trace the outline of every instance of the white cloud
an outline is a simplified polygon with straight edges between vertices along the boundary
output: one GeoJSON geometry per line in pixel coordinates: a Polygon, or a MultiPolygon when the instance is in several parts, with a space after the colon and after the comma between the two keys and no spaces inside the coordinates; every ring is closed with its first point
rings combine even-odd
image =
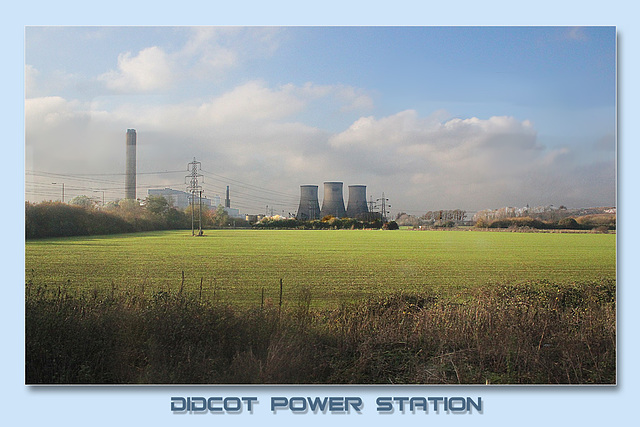
{"type": "Polygon", "coordinates": [[[176,55],[181,63],[192,67],[191,73],[196,77],[203,79],[211,78],[219,75],[223,72],[238,65],[239,61],[239,55],[237,50],[224,46],[220,43],[221,29],[212,27],[197,27],[191,30],[192,35],[180,51],[176,55]]]}
{"type": "Polygon", "coordinates": [[[386,147],[391,150],[417,155],[438,152],[464,151],[468,153],[488,148],[507,150],[520,149],[536,149],[536,133],[531,123],[526,120],[521,122],[511,117],[492,117],[486,120],[476,118],[464,119],[456,118],[442,122],[436,116],[420,118],[415,110],[406,110],[391,116],[376,119],[372,116],[359,118],[345,131],[331,138],[330,143],[333,147],[386,147]]]}
{"type": "Polygon", "coordinates": [[[122,53],[118,56],[117,67],[99,76],[98,80],[104,82],[109,89],[121,92],[141,92],[160,91],[169,88],[181,81],[193,80],[216,81],[248,60],[268,56],[277,50],[279,43],[277,36],[280,30],[275,28],[207,27],[194,27],[189,30],[189,36],[184,45],[173,51],[157,46],[148,47],[136,53],[128,52],[122,53]]]}
{"type": "Polygon", "coordinates": [[[192,102],[186,103],[153,105],[149,104],[124,104],[112,110],[114,115],[122,117],[135,117],[135,122],[152,129],[174,130],[182,132],[186,129],[230,132],[232,130],[239,132],[268,124],[286,123],[296,120],[296,115],[311,111],[333,108],[331,105],[336,102],[341,105],[350,105],[363,95],[342,86],[321,86],[310,84],[299,86],[289,84],[273,88],[261,81],[255,80],[238,86],[222,94],[206,100],[198,104],[192,102]],[[352,100],[343,95],[345,91],[355,94],[352,100]]]}
{"type": "Polygon", "coordinates": [[[118,61],[117,70],[113,70],[101,75],[98,79],[105,82],[108,88],[121,92],[142,92],[165,89],[172,83],[175,77],[173,69],[174,65],[172,60],[168,54],[158,47],[154,46],[141,50],[138,54],[134,56],[129,52],[118,55],[118,61]]]}
{"type": "Polygon", "coordinates": [[[57,127],[67,125],[71,122],[76,126],[79,121],[85,122],[89,117],[86,111],[82,111],[80,103],[76,101],[68,101],[62,97],[54,96],[49,97],[35,98],[25,100],[25,117],[28,131],[44,131],[46,127],[57,127]]]}
{"type": "Polygon", "coordinates": [[[198,120],[211,121],[215,123],[235,122],[239,121],[250,122],[269,120],[279,120],[301,110],[305,104],[305,100],[298,96],[292,86],[286,86],[275,90],[267,87],[261,82],[253,81],[235,88],[210,102],[202,105],[198,110],[197,116],[198,120]]]}
{"type": "Polygon", "coordinates": [[[334,151],[335,165],[344,171],[342,175],[357,174],[374,187],[386,189],[387,195],[396,198],[395,202],[400,209],[457,208],[469,209],[502,206],[506,204],[547,203],[559,202],[567,204],[583,202],[593,196],[602,197],[611,187],[611,182],[603,181],[586,190],[581,184],[576,171],[580,166],[580,160],[567,148],[548,150],[539,144],[536,129],[531,122],[508,117],[475,118],[442,120],[442,113],[423,118],[412,109],[382,118],[361,117],[343,132],[332,136],[328,142],[334,151]],[[572,196],[573,200],[561,200],[563,195],[576,194],[577,187],[581,196],[572,196]]]}

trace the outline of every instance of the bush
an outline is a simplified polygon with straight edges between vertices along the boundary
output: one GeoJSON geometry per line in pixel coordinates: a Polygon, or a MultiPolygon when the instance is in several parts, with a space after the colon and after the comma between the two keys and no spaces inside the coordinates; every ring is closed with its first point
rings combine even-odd
{"type": "Polygon", "coordinates": [[[562,219],[558,221],[558,228],[563,229],[568,229],[575,230],[580,229],[582,228],[574,218],[568,217],[562,219]]]}
{"type": "Polygon", "coordinates": [[[543,222],[539,220],[528,217],[517,217],[513,218],[509,218],[499,219],[493,221],[489,224],[489,228],[526,228],[541,229],[545,229],[554,228],[550,224],[543,222]]]}
{"type": "Polygon", "coordinates": [[[575,219],[584,229],[594,229],[600,227],[605,227],[609,230],[616,230],[616,215],[612,214],[595,214],[591,215],[582,216],[575,219]]]}
{"type": "Polygon", "coordinates": [[[37,204],[25,203],[25,235],[27,239],[38,238],[112,234],[169,229],[179,229],[191,227],[183,213],[173,208],[167,209],[163,215],[157,214],[140,207],[137,201],[125,201],[109,209],[97,210],[90,207],[66,204],[59,202],[44,202],[37,204]]]}
{"type": "Polygon", "coordinates": [[[117,216],[99,211],[89,210],[79,206],[68,205],[58,202],[45,202],[38,204],[26,204],[25,215],[25,238],[57,237],[104,234],[122,233],[135,231],[135,227],[125,220],[117,216]]]}
{"type": "Polygon", "coordinates": [[[271,218],[267,217],[252,225],[253,228],[262,229],[299,229],[312,230],[335,229],[352,229],[375,228],[381,228],[382,224],[379,220],[369,221],[363,221],[351,218],[337,218],[329,215],[320,220],[313,220],[309,221],[290,218],[285,218],[275,217],[271,218]]]}
{"type": "Polygon", "coordinates": [[[476,221],[475,226],[477,228],[489,228],[489,227],[491,223],[487,219],[481,218],[476,221]]]}

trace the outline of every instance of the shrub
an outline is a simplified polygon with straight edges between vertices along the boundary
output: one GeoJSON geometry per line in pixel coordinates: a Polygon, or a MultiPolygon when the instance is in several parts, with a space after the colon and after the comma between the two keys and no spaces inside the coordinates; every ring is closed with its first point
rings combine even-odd
{"type": "Polygon", "coordinates": [[[609,230],[616,230],[616,215],[612,214],[597,214],[591,215],[582,216],[575,219],[584,229],[592,229],[600,227],[605,227],[609,230]]]}
{"type": "Polygon", "coordinates": [[[528,217],[515,217],[511,218],[498,219],[493,221],[489,224],[489,228],[524,228],[526,227],[536,229],[548,229],[553,227],[549,224],[539,220],[528,217]]]}
{"type": "Polygon", "coordinates": [[[72,205],[59,202],[44,202],[37,204],[25,203],[25,235],[26,239],[35,238],[60,237],[90,235],[100,235],[169,229],[187,228],[191,226],[184,213],[170,207],[161,215],[147,210],[140,207],[137,201],[126,200],[111,208],[103,210],[98,210],[79,205],[72,205]]]}
{"type": "Polygon", "coordinates": [[[475,226],[477,228],[489,228],[491,222],[483,218],[481,218],[476,221],[475,226]]]}
{"type": "Polygon", "coordinates": [[[387,223],[386,222],[383,226],[383,229],[390,230],[399,230],[399,226],[395,221],[391,221],[387,223]]]}
{"type": "Polygon", "coordinates": [[[558,221],[558,228],[565,229],[570,229],[574,230],[582,228],[581,227],[575,219],[570,217],[568,217],[562,219],[558,221]]]}

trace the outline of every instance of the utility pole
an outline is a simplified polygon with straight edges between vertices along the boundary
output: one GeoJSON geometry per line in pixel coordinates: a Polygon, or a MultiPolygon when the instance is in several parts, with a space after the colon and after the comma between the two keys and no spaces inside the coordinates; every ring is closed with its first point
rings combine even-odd
{"type": "Polygon", "coordinates": [[[372,198],[372,196],[370,196],[370,199],[368,203],[369,207],[369,212],[373,213],[375,209],[375,203],[372,198]]]}
{"type": "Polygon", "coordinates": [[[387,208],[391,208],[391,205],[387,205],[387,203],[389,199],[384,197],[386,196],[382,192],[382,197],[376,200],[381,202],[381,210],[382,220],[383,222],[387,222],[387,217],[386,219],[387,212],[387,208]]]}
{"type": "MultiPolygon", "coordinates": [[[[201,162],[196,161],[194,156],[194,160],[188,164],[187,170],[191,173],[184,178],[187,184],[187,191],[191,193],[190,201],[192,221],[192,236],[195,236],[195,198],[197,193],[199,193],[201,198],[202,192],[202,188],[199,184],[198,178],[203,178],[203,175],[198,173],[201,168],[201,162]]],[[[201,199],[200,201],[199,205],[198,228],[199,230],[198,235],[202,235],[201,210],[201,199]]]]}
{"type": "Polygon", "coordinates": [[[102,205],[104,208],[105,200],[105,191],[103,190],[94,190],[94,192],[102,193],[102,205]]]}
{"type": "Polygon", "coordinates": [[[203,234],[202,229],[202,215],[201,217],[202,209],[202,191],[204,190],[200,190],[199,193],[199,235],[201,235],[203,234]]]}
{"type": "MultiPolygon", "coordinates": [[[[62,188],[62,196],[61,200],[63,204],[64,202],[64,183],[60,183],[61,184],[62,188]]],[[[56,182],[53,182],[52,185],[55,185],[60,184],[56,182]]]]}

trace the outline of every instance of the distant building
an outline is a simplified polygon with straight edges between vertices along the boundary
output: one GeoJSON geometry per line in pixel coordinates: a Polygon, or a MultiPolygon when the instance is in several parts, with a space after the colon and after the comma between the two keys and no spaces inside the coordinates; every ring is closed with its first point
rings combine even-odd
{"type": "Polygon", "coordinates": [[[231,208],[227,207],[223,207],[224,211],[232,218],[242,218],[244,217],[240,214],[239,209],[231,208]]]}
{"type": "MultiPolygon", "coordinates": [[[[183,191],[175,190],[168,188],[162,189],[148,189],[148,195],[161,196],[171,202],[173,206],[179,209],[183,209],[187,208],[190,204],[191,194],[183,191]]],[[[212,205],[211,200],[205,197],[202,197],[201,201],[196,194],[195,204],[202,203],[203,208],[210,209],[212,205]]]]}

